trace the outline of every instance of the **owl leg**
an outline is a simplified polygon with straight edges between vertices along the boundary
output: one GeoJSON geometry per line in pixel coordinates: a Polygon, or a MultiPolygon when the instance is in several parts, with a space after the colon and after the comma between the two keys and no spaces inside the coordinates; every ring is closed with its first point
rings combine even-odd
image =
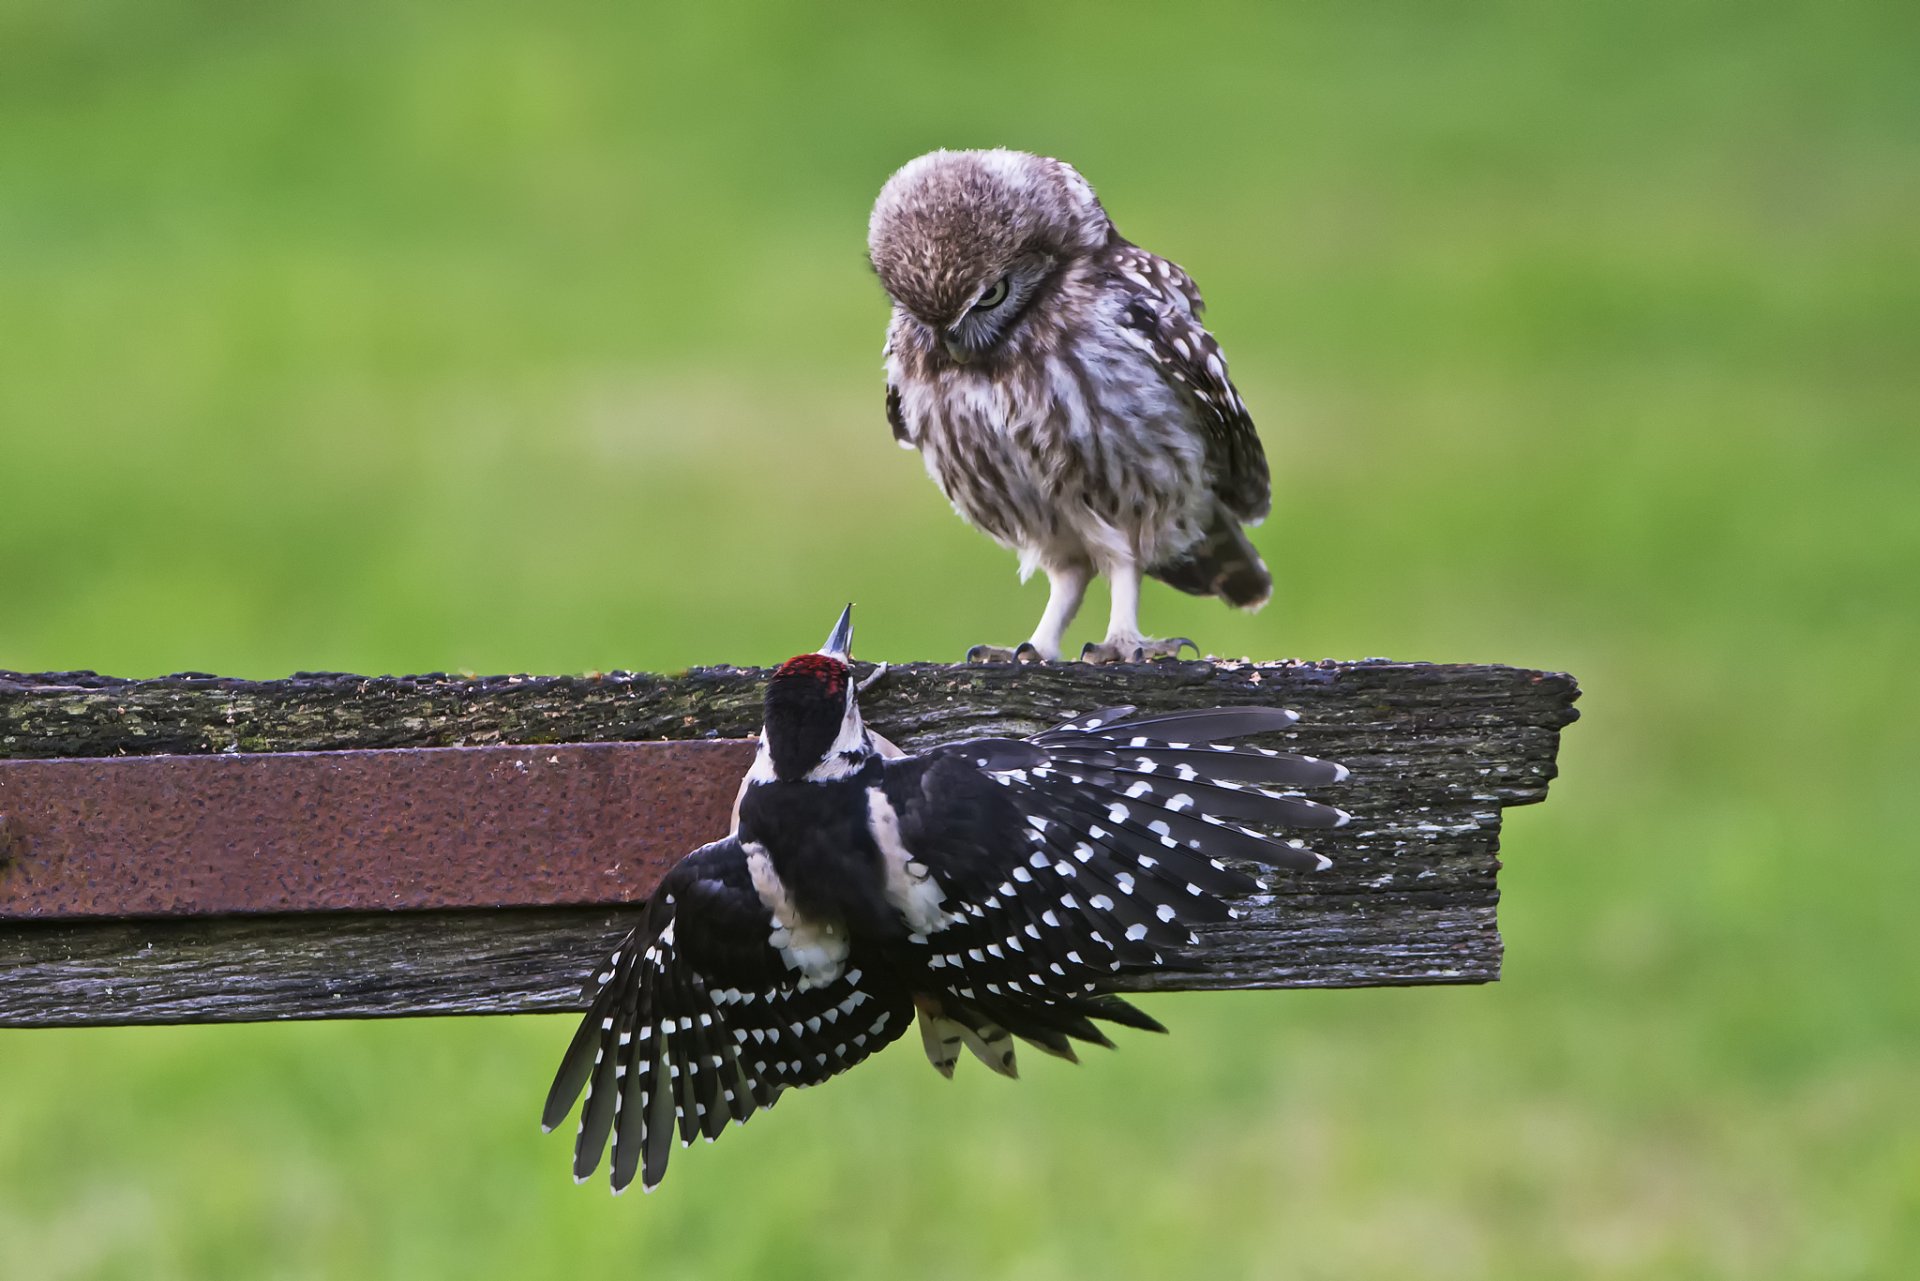
{"type": "Polygon", "coordinates": [[[1064,568],[1047,570],[1050,588],[1048,604],[1028,644],[1046,661],[1057,661],[1061,655],[1064,632],[1078,612],[1092,577],[1091,565],[1077,564],[1064,568]]]}
{"type": "Polygon", "coordinates": [[[970,663],[1059,661],[1064,631],[1077,613],[1093,575],[1092,566],[1083,563],[1062,568],[1047,568],[1050,589],[1048,603],[1031,639],[1012,650],[986,645],[976,645],[967,652],[966,660],[970,663]]]}
{"type": "Polygon", "coordinates": [[[1162,658],[1178,658],[1183,648],[1191,648],[1199,655],[1198,645],[1186,637],[1163,640],[1143,638],[1140,633],[1137,616],[1142,570],[1136,561],[1130,559],[1107,565],[1106,572],[1111,586],[1111,607],[1108,634],[1102,643],[1085,645],[1081,657],[1082,661],[1094,663],[1139,662],[1162,658]]]}

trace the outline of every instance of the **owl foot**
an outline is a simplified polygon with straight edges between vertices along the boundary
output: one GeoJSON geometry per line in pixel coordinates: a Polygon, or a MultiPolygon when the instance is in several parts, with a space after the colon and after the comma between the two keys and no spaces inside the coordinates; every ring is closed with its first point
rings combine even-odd
{"type": "Polygon", "coordinates": [[[1007,663],[1012,664],[1043,663],[1044,658],[1031,642],[1024,642],[1012,649],[986,645],[975,645],[967,651],[965,662],[969,665],[1007,663]]]}
{"type": "Polygon", "coordinates": [[[1199,647],[1190,639],[1182,637],[1162,640],[1137,638],[1113,640],[1097,643],[1087,643],[1080,656],[1082,662],[1101,664],[1146,662],[1162,659],[1178,659],[1183,649],[1191,648],[1197,658],[1202,656],[1199,647]]]}

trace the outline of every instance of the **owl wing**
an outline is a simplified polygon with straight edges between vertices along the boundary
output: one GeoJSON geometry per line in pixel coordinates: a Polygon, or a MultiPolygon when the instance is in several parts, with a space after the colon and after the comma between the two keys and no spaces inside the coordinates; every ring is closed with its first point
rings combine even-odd
{"type": "Polygon", "coordinates": [[[1217,496],[1232,515],[1250,523],[1264,519],[1270,508],[1269,469],[1257,431],[1229,375],[1220,346],[1200,322],[1205,300],[1189,275],[1177,265],[1128,242],[1118,241],[1110,252],[1109,272],[1128,296],[1121,318],[1123,330],[1148,355],[1167,378],[1191,398],[1207,437],[1209,470],[1217,496]]]}
{"type": "Polygon", "coordinates": [[[697,1134],[713,1140],[726,1126],[772,1104],[784,1089],[815,1084],[852,1066],[900,1035],[910,1023],[909,998],[850,956],[831,980],[810,982],[788,967],[772,944],[777,925],[755,887],[746,850],[735,836],[693,851],[669,873],[645,906],[643,918],[597,977],[597,990],[556,1074],[541,1120],[549,1131],[563,1121],[585,1088],[573,1167],[577,1180],[590,1176],[612,1138],[612,1184],[617,1192],[640,1173],[645,1187],[654,1187],[663,1175],[676,1133],[684,1146],[697,1134]]]}
{"type": "Polygon", "coordinates": [[[883,363],[888,371],[885,405],[887,419],[896,443],[903,448],[911,449],[917,448],[917,438],[905,415],[902,395],[894,376],[894,345],[893,330],[899,319],[897,313],[890,323],[887,339],[883,347],[883,363]]]}
{"type": "Polygon", "coordinates": [[[896,442],[904,447],[913,448],[914,438],[905,420],[902,404],[902,396],[897,386],[889,379],[886,390],[886,415],[896,442]]]}

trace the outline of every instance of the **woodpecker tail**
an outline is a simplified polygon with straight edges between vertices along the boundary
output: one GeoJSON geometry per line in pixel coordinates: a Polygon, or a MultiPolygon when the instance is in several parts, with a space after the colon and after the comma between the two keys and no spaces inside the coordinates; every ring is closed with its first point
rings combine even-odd
{"type": "Polygon", "coordinates": [[[1238,609],[1257,610],[1269,600],[1272,588],[1272,575],[1242,529],[1240,521],[1223,507],[1217,506],[1203,539],[1176,559],[1149,567],[1148,574],[1188,594],[1219,597],[1238,609]]]}

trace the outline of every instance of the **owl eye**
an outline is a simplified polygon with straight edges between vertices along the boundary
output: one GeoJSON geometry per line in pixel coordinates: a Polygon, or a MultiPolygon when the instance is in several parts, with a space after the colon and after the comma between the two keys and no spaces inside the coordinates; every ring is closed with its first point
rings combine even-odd
{"type": "Polygon", "coordinates": [[[1002,278],[987,290],[973,306],[971,310],[978,312],[988,311],[1000,305],[1008,297],[1009,287],[1007,278],[1002,278]]]}

